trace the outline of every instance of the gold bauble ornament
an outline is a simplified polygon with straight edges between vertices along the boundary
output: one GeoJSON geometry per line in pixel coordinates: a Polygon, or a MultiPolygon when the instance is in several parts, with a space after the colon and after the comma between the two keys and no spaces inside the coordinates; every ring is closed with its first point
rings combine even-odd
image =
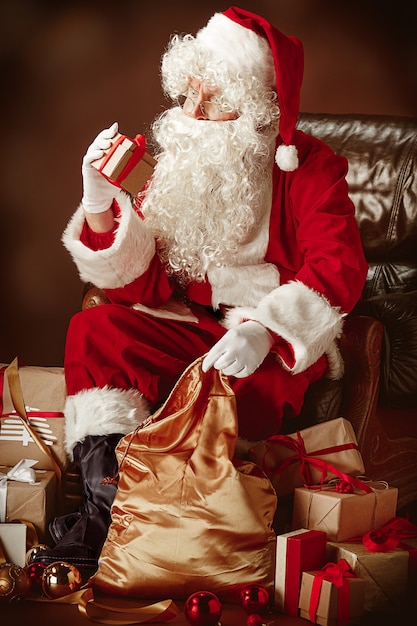
{"type": "Polygon", "coordinates": [[[30,590],[30,580],[25,570],[19,566],[11,563],[4,563],[0,565],[0,603],[8,603],[17,602],[25,598],[28,594],[30,590]]]}
{"type": "Polygon", "coordinates": [[[26,555],[25,559],[26,565],[29,565],[33,563],[37,555],[41,552],[50,549],[48,548],[50,547],[45,544],[34,544],[26,553],[26,555]]]}
{"type": "Polygon", "coordinates": [[[59,598],[79,590],[82,584],[82,577],[79,571],[75,566],[63,561],[57,561],[47,566],[43,572],[42,581],[42,588],[44,595],[50,599],[54,599],[59,598]]]}

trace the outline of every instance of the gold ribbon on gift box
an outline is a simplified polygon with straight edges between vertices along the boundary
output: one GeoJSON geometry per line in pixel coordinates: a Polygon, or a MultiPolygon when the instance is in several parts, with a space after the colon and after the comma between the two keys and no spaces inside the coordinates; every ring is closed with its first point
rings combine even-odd
{"type": "Polygon", "coordinates": [[[60,490],[62,476],[62,472],[60,467],[51,451],[31,425],[27,414],[20,382],[18,367],[18,358],[16,357],[8,366],[6,369],[6,373],[8,381],[11,400],[18,416],[22,422],[28,433],[42,452],[50,458],[52,466],[57,478],[57,489],[60,490]]]}

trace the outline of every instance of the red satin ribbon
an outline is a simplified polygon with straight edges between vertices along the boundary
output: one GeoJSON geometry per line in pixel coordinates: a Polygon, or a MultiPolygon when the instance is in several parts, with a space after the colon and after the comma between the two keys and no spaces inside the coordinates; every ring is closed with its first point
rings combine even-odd
{"type": "Polygon", "coordinates": [[[350,587],[347,578],[354,578],[354,575],[345,559],[341,559],[336,563],[328,563],[320,570],[314,572],[314,578],[311,593],[309,609],[309,618],[311,622],[316,623],[317,610],[319,602],[322,584],[324,580],[328,581],[338,588],[338,617],[337,622],[338,626],[344,626],[348,623],[349,617],[350,593],[350,587]]]}
{"type": "Polygon", "coordinates": [[[310,468],[313,467],[321,471],[321,475],[320,484],[323,484],[329,472],[333,474],[348,483],[368,493],[373,491],[367,484],[339,470],[331,464],[323,460],[314,457],[334,453],[350,449],[358,449],[357,445],[353,443],[348,443],[332,446],[307,453],[302,436],[300,431],[296,431],[297,439],[293,439],[287,435],[277,435],[270,437],[268,441],[278,441],[285,447],[293,451],[294,455],[285,460],[272,472],[265,467],[263,469],[270,477],[283,472],[288,467],[296,462],[300,462],[300,473],[303,480],[307,486],[313,485],[313,481],[310,468]]]}
{"type": "Polygon", "coordinates": [[[363,545],[369,550],[373,552],[387,552],[398,547],[405,547],[400,542],[417,536],[417,526],[413,524],[406,518],[395,517],[378,529],[373,529],[367,532],[362,538],[363,545]]]}

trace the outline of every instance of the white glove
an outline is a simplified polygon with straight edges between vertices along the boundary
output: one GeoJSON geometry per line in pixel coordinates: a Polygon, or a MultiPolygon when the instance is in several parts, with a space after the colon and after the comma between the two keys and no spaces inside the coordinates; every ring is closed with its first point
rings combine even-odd
{"type": "Polygon", "coordinates": [[[118,124],[116,121],[111,127],[100,132],[89,147],[82,161],[83,191],[82,204],[86,212],[98,214],[104,212],[111,207],[114,198],[116,193],[117,187],[111,183],[90,164],[95,160],[99,159],[104,155],[104,151],[111,147],[113,139],[118,132],[118,124]]]}
{"type": "Polygon", "coordinates": [[[213,365],[217,370],[222,370],[225,375],[234,376],[238,378],[243,378],[248,376],[254,372],[261,364],[269,352],[274,342],[272,335],[269,332],[262,324],[249,320],[227,331],[225,335],[214,345],[203,360],[202,367],[204,373],[213,365]]]}

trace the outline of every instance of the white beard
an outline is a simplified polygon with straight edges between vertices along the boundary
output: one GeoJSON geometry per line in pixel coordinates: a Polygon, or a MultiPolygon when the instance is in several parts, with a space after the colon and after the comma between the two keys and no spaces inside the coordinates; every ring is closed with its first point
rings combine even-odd
{"type": "Polygon", "coordinates": [[[238,248],[253,238],[264,214],[270,209],[270,184],[272,173],[272,164],[277,130],[271,127],[261,132],[254,129],[252,121],[244,116],[232,121],[213,122],[193,119],[185,115],[180,107],[176,107],[167,111],[155,121],[153,129],[155,139],[161,148],[152,179],[141,208],[147,223],[157,237],[159,254],[168,271],[182,280],[203,280],[209,267],[220,267],[231,263],[238,248]]]}

